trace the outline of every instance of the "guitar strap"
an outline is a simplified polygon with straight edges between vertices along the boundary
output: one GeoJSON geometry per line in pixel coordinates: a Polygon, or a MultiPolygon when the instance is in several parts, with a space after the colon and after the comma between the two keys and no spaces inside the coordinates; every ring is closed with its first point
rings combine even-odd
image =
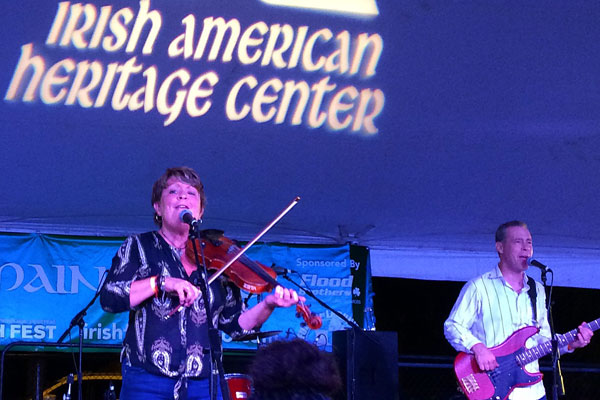
{"type": "Polygon", "coordinates": [[[533,319],[537,326],[537,314],[536,299],[537,295],[536,288],[536,284],[534,279],[528,276],[528,284],[529,288],[528,293],[529,296],[531,301],[533,314],[533,319]]]}

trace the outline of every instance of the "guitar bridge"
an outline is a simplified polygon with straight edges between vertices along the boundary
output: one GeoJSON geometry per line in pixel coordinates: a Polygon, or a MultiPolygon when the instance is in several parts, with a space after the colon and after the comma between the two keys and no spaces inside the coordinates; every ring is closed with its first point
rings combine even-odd
{"type": "Polygon", "coordinates": [[[469,394],[470,394],[480,389],[480,387],[474,375],[473,374],[469,374],[461,379],[463,386],[467,392],[469,394]]]}

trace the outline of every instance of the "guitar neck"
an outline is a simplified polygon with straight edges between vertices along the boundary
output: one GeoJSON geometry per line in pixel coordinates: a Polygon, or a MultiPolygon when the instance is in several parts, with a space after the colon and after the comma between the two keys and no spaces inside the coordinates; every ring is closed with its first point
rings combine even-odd
{"type": "MultiPolygon", "coordinates": [[[[552,352],[552,341],[548,341],[521,352],[516,356],[519,363],[523,366],[544,356],[552,352]]],[[[562,335],[557,335],[559,347],[563,347],[575,341],[577,338],[578,329],[574,329],[562,335]]],[[[600,318],[586,324],[593,331],[600,329],[600,318]]]]}

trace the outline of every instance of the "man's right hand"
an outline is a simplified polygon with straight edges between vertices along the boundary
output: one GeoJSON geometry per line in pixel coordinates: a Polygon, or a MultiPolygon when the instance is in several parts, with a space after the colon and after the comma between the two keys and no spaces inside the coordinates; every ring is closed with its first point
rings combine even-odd
{"type": "Polygon", "coordinates": [[[471,348],[471,350],[474,354],[476,360],[479,367],[482,371],[490,371],[494,369],[499,366],[495,356],[493,354],[483,343],[478,343],[471,348]]]}

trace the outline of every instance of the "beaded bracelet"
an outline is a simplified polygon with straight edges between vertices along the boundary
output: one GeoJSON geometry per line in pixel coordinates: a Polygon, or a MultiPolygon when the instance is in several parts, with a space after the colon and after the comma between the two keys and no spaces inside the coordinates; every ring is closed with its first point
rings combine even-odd
{"type": "Polygon", "coordinates": [[[158,276],[158,289],[160,292],[164,292],[165,290],[164,286],[165,286],[166,277],[162,274],[158,276]]]}

